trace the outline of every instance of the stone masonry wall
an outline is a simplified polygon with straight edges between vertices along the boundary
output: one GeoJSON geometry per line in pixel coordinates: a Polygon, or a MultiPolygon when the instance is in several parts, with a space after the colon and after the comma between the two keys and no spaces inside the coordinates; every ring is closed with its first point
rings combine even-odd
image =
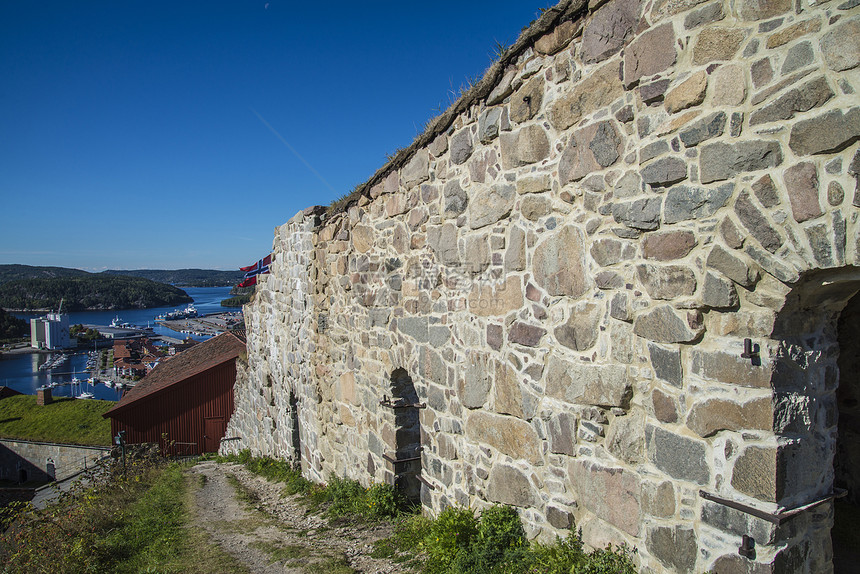
{"type": "Polygon", "coordinates": [[[479,508],[495,502],[517,506],[531,536],[550,538],[575,523],[593,548],[623,542],[636,547],[643,570],[659,572],[830,572],[832,507],[828,501],[778,525],[702,496],[701,492],[776,514],[830,495],[837,438],[838,320],[843,306],[860,288],[860,98],[860,8],[855,0],[638,1],[564,2],[528,29],[495,70],[489,88],[456,104],[457,113],[375,175],[364,194],[336,216],[310,208],[276,230],[273,265],[246,311],[248,358],[236,387],[237,409],[224,446],[300,461],[306,476],[322,480],[335,473],[369,483],[396,479],[391,459],[403,458],[400,408],[419,410],[421,499],[430,514],[454,504],[479,508]],[[756,541],[752,560],[737,553],[744,533],[756,541]],[[418,399],[404,401],[400,393],[407,375],[418,399]]]}
{"type": "Polygon", "coordinates": [[[223,442],[225,452],[234,452],[250,447],[258,454],[299,462],[303,460],[311,462],[303,466],[312,478],[322,481],[325,477],[321,472],[324,451],[317,444],[320,426],[316,410],[319,394],[318,385],[311,369],[311,357],[315,350],[312,333],[314,288],[312,263],[315,225],[318,221],[312,209],[297,215],[276,231],[270,275],[265,275],[265,288],[258,288],[253,305],[246,307],[246,322],[248,358],[237,360],[237,378],[235,392],[235,412],[228,424],[225,439],[240,437],[241,441],[229,440],[223,442]],[[293,434],[298,431],[302,439],[302,452],[293,449],[293,434]],[[300,400],[301,409],[291,409],[290,396],[300,400]]]}
{"type": "Polygon", "coordinates": [[[95,465],[97,461],[110,453],[111,447],[85,446],[4,439],[0,443],[0,479],[15,481],[19,479],[19,469],[25,470],[29,481],[43,481],[62,480],[95,465]],[[49,469],[49,462],[53,464],[53,468],[49,469]]]}

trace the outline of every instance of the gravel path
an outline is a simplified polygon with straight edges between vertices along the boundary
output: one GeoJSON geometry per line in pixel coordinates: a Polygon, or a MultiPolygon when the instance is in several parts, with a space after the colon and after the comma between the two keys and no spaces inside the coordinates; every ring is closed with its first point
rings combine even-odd
{"type": "Polygon", "coordinates": [[[390,560],[372,558],[373,542],[390,534],[390,526],[383,524],[342,525],[307,511],[299,496],[282,496],[283,485],[270,482],[247,471],[243,466],[205,461],[188,470],[197,481],[195,526],[206,530],[214,541],[248,568],[253,573],[322,574],[328,572],[378,574],[399,574],[407,571],[390,560]]]}

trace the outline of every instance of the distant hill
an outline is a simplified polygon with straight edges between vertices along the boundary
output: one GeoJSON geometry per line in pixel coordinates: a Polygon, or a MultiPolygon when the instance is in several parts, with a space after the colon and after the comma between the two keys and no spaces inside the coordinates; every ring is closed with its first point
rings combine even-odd
{"type": "Polygon", "coordinates": [[[83,276],[47,279],[23,279],[7,282],[0,285],[0,307],[16,310],[40,310],[57,309],[62,298],[64,310],[74,311],[85,310],[112,310],[180,305],[193,300],[181,289],[144,278],[113,275],[87,274],[83,276]]]}
{"type": "Polygon", "coordinates": [[[118,275],[140,277],[163,283],[187,287],[218,287],[235,285],[243,280],[244,273],[240,271],[227,271],[195,269],[161,270],[107,270],[99,274],[118,275]]]}
{"type": "Polygon", "coordinates": [[[88,275],[89,273],[82,270],[69,268],[57,267],[34,266],[18,264],[2,264],[0,267],[0,284],[10,281],[22,279],[33,279],[38,278],[47,279],[63,277],[74,277],[88,275]]]}
{"type": "Polygon", "coordinates": [[[230,292],[231,295],[252,295],[256,291],[256,286],[254,285],[247,287],[240,287],[238,285],[234,285],[230,292]]]}
{"type": "Polygon", "coordinates": [[[173,285],[188,287],[216,287],[237,285],[243,278],[244,274],[240,271],[228,271],[197,269],[163,270],[109,270],[98,273],[90,273],[84,270],[58,267],[49,267],[14,264],[0,264],[0,284],[21,279],[46,279],[87,276],[92,275],[118,275],[142,278],[173,285]]]}

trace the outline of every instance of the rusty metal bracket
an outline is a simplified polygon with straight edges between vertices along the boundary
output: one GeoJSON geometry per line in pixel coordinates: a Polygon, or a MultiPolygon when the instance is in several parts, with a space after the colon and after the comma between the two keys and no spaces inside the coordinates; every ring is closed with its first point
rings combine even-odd
{"type": "Polygon", "coordinates": [[[755,544],[755,540],[748,535],[744,534],[742,537],[742,543],[738,550],[738,554],[750,560],[754,560],[756,556],[755,544]]]}
{"type": "Polygon", "coordinates": [[[740,356],[747,359],[755,359],[759,358],[759,352],[756,344],[755,346],[750,338],[744,338],[744,350],[740,356]]]}
{"type": "Polygon", "coordinates": [[[720,497],[702,490],[699,491],[700,497],[705,499],[734,509],[767,521],[772,523],[778,526],[797,515],[827,502],[831,500],[843,497],[847,495],[847,490],[841,489],[834,489],[834,492],[814,500],[808,503],[789,509],[781,509],[776,512],[771,512],[760,509],[747,504],[720,497]]]}
{"type": "Polygon", "coordinates": [[[431,490],[435,490],[435,486],[425,479],[421,474],[414,475],[417,480],[426,486],[431,490]]]}
{"type": "Polygon", "coordinates": [[[378,402],[382,406],[395,409],[398,408],[426,408],[426,403],[422,403],[392,402],[385,394],[382,399],[378,402]]]}
{"type": "Polygon", "coordinates": [[[417,456],[406,458],[401,459],[397,459],[393,457],[388,456],[387,454],[383,453],[382,458],[390,462],[395,463],[400,463],[413,461],[420,460],[422,456],[417,456]]]}

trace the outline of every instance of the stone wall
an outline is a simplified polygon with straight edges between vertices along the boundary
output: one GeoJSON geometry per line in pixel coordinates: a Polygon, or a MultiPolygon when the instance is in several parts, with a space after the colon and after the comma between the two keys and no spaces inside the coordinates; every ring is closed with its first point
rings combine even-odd
{"type": "Polygon", "coordinates": [[[625,542],[636,547],[643,569],[662,572],[828,572],[831,558],[833,459],[839,440],[837,429],[840,342],[838,316],[860,287],[860,99],[860,10],[852,0],[814,3],[781,0],[724,2],[614,0],[604,3],[562,2],[533,25],[481,82],[403,153],[379,171],[345,212],[306,209],[276,231],[272,274],[261,277],[256,298],[246,309],[249,354],[236,385],[237,406],[224,447],[293,459],[309,477],[348,476],[364,482],[421,480],[420,499],[430,514],[452,504],[479,508],[495,502],[517,506],[531,536],[550,538],[575,523],[590,546],[625,542]],[[742,534],[755,539],[754,558],[738,555],[742,534]],[[420,451],[409,439],[416,410],[420,427],[420,451]],[[787,519],[785,511],[823,499],[823,503],[787,519]],[[738,511],[720,499],[750,507],[738,511]]]}
{"type": "Polygon", "coordinates": [[[241,440],[224,440],[222,449],[231,453],[251,446],[257,454],[291,460],[297,463],[303,458],[310,463],[305,466],[310,477],[324,481],[325,475],[320,472],[325,451],[317,446],[320,424],[316,409],[321,388],[312,370],[311,357],[315,351],[314,280],[314,232],[319,221],[315,214],[320,210],[310,209],[297,215],[276,231],[270,275],[260,276],[266,283],[259,287],[253,305],[246,308],[246,326],[248,337],[248,358],[237,359],[237,378],[235,390],[235,412],[228,424],[225,439],[241,438],[241,440]],[[304,447],[300,450],[294,449],[294,436],[300,428],[304,447]],[[291,398],[301,400],[302,409],[297,409],[291,398]]]}
{"type": "Polygon", "coordinates": [[[14,482],[20,480],[20,470],[26,471],[26,481],[45,481],[62,480],[93,466],[97,461],[110,454],[111,446],[85,446],[6,439],[0,441],[0,479],[14,482]]]}

